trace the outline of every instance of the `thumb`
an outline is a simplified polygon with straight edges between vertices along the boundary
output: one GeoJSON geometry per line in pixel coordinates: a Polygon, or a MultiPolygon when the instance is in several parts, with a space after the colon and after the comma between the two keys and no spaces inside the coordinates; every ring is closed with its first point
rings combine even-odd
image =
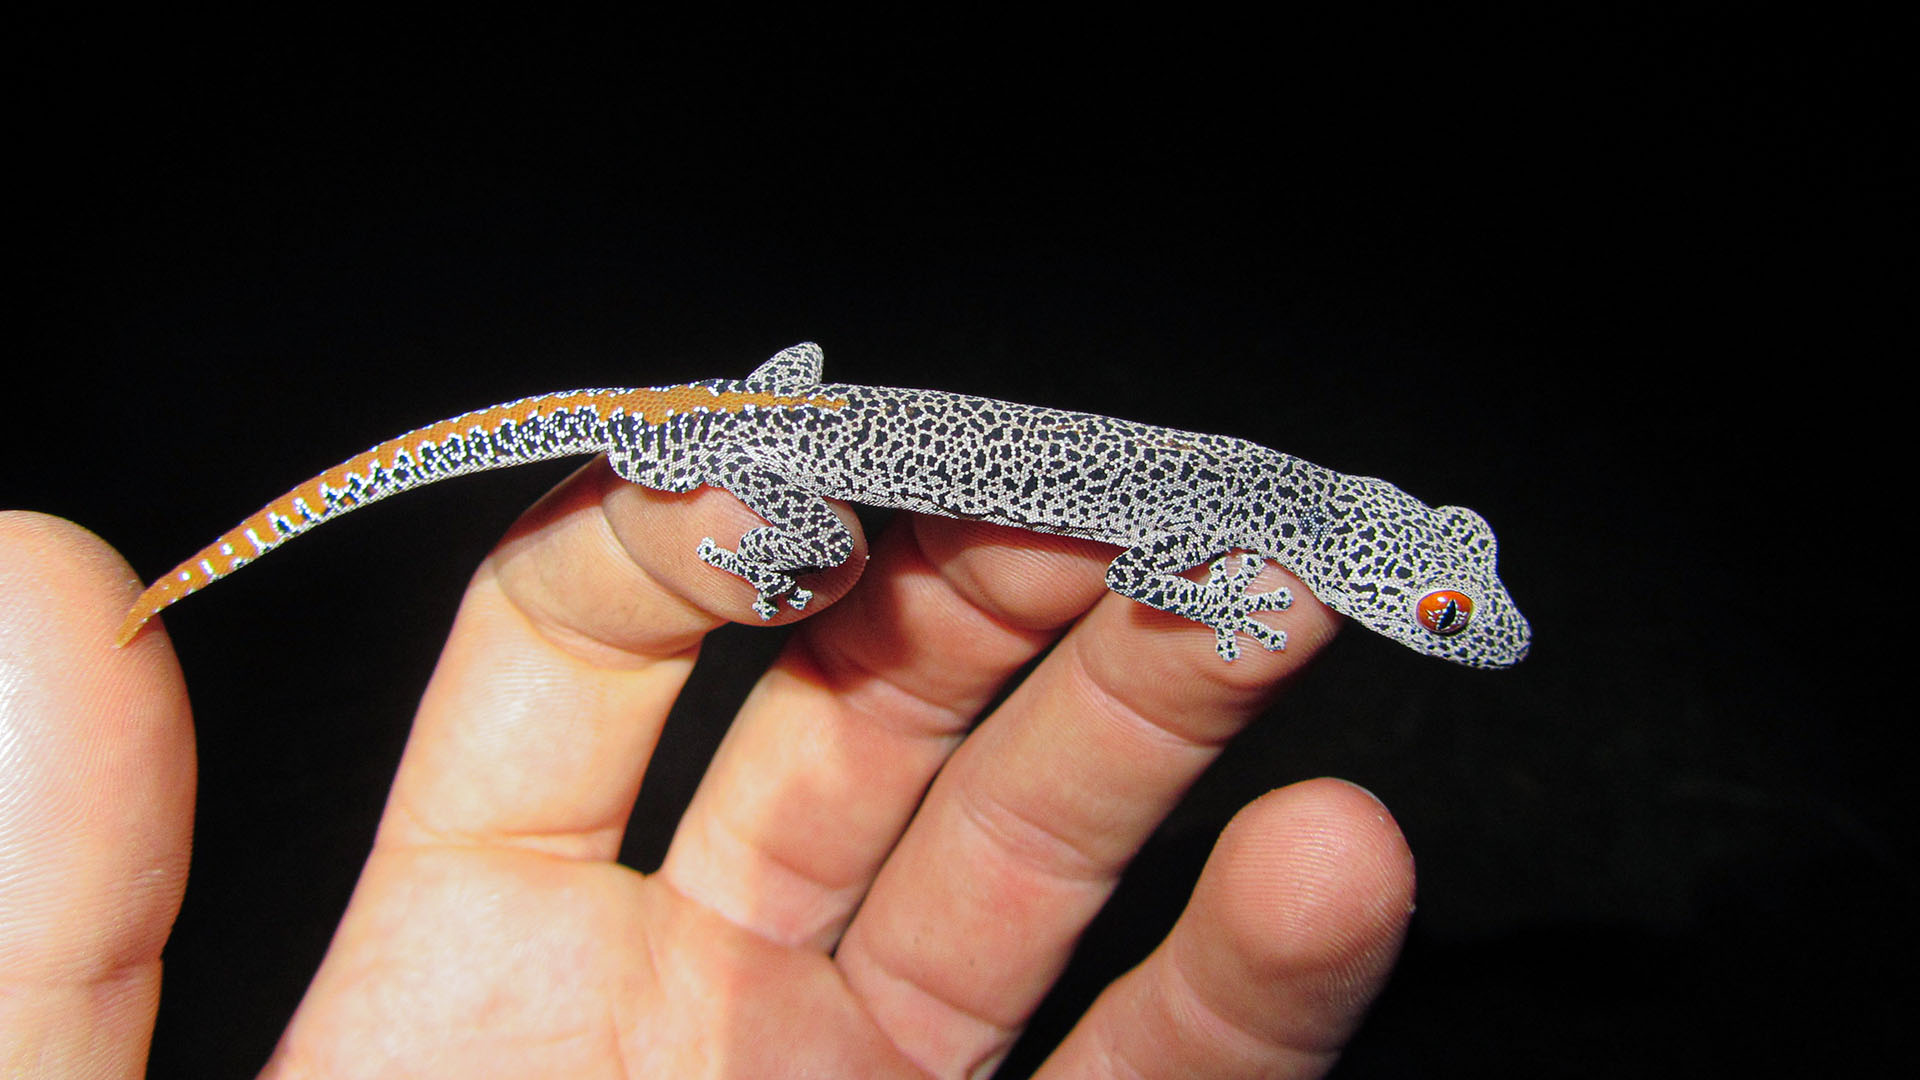
{"type": "Polygon", "coordinates": [[[195,774],[194,743],[184,683],[165,635],[151,631],[124,650],[113,648],[114,627],[138,584],[124,561],[101,540],[72,523],[34,513],[0,512],[0,1076],[118,1077],[143,1075],[159,996],[161,951],[179,907],[188,869],[195,774]]]}

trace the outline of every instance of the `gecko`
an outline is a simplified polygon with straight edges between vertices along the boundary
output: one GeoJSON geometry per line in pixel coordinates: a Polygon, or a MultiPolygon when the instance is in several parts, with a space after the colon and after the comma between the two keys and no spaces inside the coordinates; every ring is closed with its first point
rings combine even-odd
{"type": "Polygon", "coordinates": [[[1428,506],[1386,481],[1344,474],[1239,438],[1186,432],[1098,415],[939,391],[823,383],[821,347],[808,342],[781,351],[741,380],[718,379],[643,389],[593,389],[544,394],[464,414],[381,443],[286,492],[146,589],[126,616],[116,641],[125,646],[157,612],[325,521],[402,491],[454,476],[566,456],[604,453],[620,477],[652,489],[684,493],[706,484],[732,493],[768,523],[748,529],[731,550],[707,537],[696,547],[697,558],[752,585],[754,614],[771,620],[782,603],[803,610],[814,596],[798,579],[843,564],[854,551],[853,536],[824,500],[829,498],[1101,541],[1123,547],[1104,576],[1111,591],[1211,628],[1219,658],[1236,660],[1242,635],[1270,651],[1285,648],[1286,632],[1255,617],[1291,606],[1289,589],[1249,590],[1268,559],[1286,568],[1327,607],[1419,652],[1476,668],[1506,668],[1525,657],[1532,633],[1496,573],[1496,538],[1484,518],[1461,506],[1428,506]]]}

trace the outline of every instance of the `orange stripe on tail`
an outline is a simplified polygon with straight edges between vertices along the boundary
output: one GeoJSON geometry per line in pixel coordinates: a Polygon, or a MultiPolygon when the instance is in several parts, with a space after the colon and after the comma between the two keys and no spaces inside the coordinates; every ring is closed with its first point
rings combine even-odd
{"type": "Polygon", "coordinates": [[[604,451],[606,424],[615,415],[631,415],[657,427],[676,415],[698,412],[739,412],[751,408],[807,407],[837,409],[846,402],[822,396],[789,396],[758,392],[721,392],[692,384],[657,389],[572,391],[534,397],[481,410],[429,425],[378,445],[306,481],[276,499],[148,587],[135,602],[116,634],[116,646],[126,646],[153,615],[320,523],[400,491],[457,475],[565,456],[604,451]],[[522,424],[536,416],[555,416],[582,411],[594,416],[600,438],[559,445],[550,454],[530,453],[485,459],[469,458],[462,464],[422,469],[423,450],[431,454],[453,436],[466,440],[475,432],[494,436],[507,423],[522,424]],[[395,463],[404,454],[409,463],[407,478],[394,476],[395,463]],[[380,470],[388,474],[386,483],[370,490],[366,482],[380,470]]]}

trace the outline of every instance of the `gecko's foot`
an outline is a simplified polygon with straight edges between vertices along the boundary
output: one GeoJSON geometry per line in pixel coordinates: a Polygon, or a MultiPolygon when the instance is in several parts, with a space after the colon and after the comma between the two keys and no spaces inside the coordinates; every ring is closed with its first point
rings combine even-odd
{"type": "Polygon", "coordinates": [[[778,602],[783,598],[796,610],[804,609],[814,596],[811,590],[800,587],[792,574],[752,563],[735,552],[719,547],[711,537],[702,539],[696,549],[697,557],[710,565],[741,578],[754,587],[757,596],[750,609],[764,621],[771,621],[778,613],[778,602]]]}
{"type": "Polygon", "coordinates": [[[1268,626],[1252,616],[1256,613],[1287,610],[1292,604],[1291,592],[1283,587],[1261,593],[1250,593],[1246,591],[1264,566],[1264,560],[1256,555],[1244,554],[1239,556],[1225,556],[1210,565],[1205,588],[1209,596],[1212,617],[1203,620],[1216,630],[1216,652],[1223,660],[1231,662],[1239,657],[1238,635],[1243,632],[1269,651],[1283,651],[1287,641],[1287,632],[1268,626]]]}

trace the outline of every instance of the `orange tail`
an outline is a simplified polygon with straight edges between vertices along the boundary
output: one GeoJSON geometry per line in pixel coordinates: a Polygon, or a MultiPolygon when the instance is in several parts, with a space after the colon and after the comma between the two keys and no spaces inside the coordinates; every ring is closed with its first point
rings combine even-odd
{"type": "Polygon", "coordinates": [[[644,403],[633,399],[650,391],[588,390],[545,395],[477,411],[422,428],[380,444],[288,491],[152,584],[136,601],[118,630],[116,645],[126,646],[154,614],[322,522],[409,488],[459,475],[557,457],[608,450],[608,417],[644,403]]]}

